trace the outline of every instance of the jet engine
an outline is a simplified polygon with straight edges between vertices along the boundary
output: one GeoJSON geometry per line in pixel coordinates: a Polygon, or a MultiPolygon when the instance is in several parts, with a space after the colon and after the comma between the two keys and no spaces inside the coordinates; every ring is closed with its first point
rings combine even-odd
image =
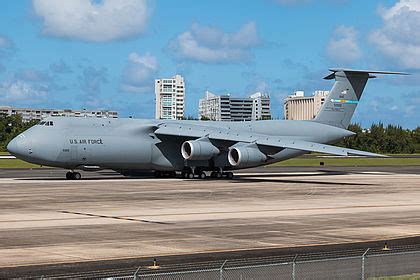
{"type": "Polygon", "coordinates": [[[228,154],[228,160],[231,165],[235,167],[239,167],[252,166],[265,162],[267,158],[265,154],[261,152],[255,144],[246,146],[239,146],[230,148],[228,154]]]}
{"type": "Polygon", "coordinates": [[[189,160],[208,160],[214,156],[220,153],[220,150],[211,143],[208,138],[199,138],[201,139],[186,141],[182,144],[181,151],[183,158],[189,160]]]}

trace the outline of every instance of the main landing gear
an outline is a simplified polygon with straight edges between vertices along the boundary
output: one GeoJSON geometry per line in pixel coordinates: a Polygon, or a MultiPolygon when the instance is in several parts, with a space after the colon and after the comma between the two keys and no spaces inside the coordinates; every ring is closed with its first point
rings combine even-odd
{"type": "Polygon", "coordinates": [[[182,172],[181,173],[181,177],[187,179],[194,179],[196,177],[200,179],[206,179],[207,177],[206,173],[202,171],[200,172],[196,172],[195,174],[191,171],[184,171],[182,172]]]}
{"type": "MultiPolygon", "coordinates": [[[[194,171],[190,170],[185,170],[181,173],[181,177],[187,179],[199,178],[200,179],[205,179],[207,178],[207,174],[203,171],[196,168],[194,171]]],[[[231,172],[224,172],[221,170],[217,170],[219,171],[212,171],[210,174],[210,178],[217,179],[225,178],[230,179],[234,178],[233,177],[233,173],[231,172]]]]}
{"type": "Polygon", "coordinates": [[[232,179],[234,175],[232,172],[226,172],[212,171],[210,175],[211,178],[215,178],[218,179],[223,178],[232,179]]]}
{"type": "Polygon", "coordinates": [[[81,174],[78,172],[70,171],[66,173],[66,179],[69,180],[80,180],[81,178],[81,174]]]}
{"type": "MultiPolygon", "coordinates": [[[[202,170],[199,169],[201,168],[186,168],[181,172],[180,177],[186,179],[193,179],[195,178],[204,180],[208,177],[207,173],[202,170]]],[[[234,175],[233,174],[232,172],[223,172],[223,170],[220,170],[216,171],[212,171],[210,174],[210,178],[216,179],[220,179],[224,178],[228,179],[232,179],[234,175]]],[[[155,170],[153,175],[157,178],[176,178],[178,174],[174,171],[163,171],[155,170]]]]}
{"type": "Polygon", "coordinates": [[[176,178],[176,172],[174,171],[163,171],[155,170],[154,172],[154,176],[157,178],[176,178]]]}

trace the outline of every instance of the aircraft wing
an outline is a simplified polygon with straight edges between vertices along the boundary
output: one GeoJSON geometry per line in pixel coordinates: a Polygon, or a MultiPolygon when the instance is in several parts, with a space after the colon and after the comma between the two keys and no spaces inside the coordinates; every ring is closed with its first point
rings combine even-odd
{"type": "Polygon", "coordinates": [[[259,134],[248,131],[237,131],[226,128],[218,128],[206,126],[187,124],[160,124],[154,133],[158,136],[173,136],[182,137],[188,139],[196,139],[206,137],[212,140],[231,142],[253,143],[260,145],[282,148],[286,148],[311,152],[317,152],[342,156],[355,155],[370,157],[388,157],[384,155],[346,148],[319,143],[287,137],[281,137],[263,134],[259,134]]]}

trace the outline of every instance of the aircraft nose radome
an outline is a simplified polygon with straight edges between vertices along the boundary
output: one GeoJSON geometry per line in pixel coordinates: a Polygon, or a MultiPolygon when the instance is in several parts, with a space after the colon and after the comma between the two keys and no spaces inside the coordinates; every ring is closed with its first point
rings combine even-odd
{"type": "Polygon", "coordinates": [[[19,150],[18,145],[16,138],[15,138],[11,140],[7,146],[7,150],[12,154],[14,155],[19,154],[19,150]]]}

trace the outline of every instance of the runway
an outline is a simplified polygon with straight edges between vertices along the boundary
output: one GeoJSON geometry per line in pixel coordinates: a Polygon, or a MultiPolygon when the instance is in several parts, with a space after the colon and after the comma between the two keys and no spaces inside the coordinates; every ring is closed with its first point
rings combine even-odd
{"type": "Polygon", "coordinates": [[[234,180],[209,180],[159,179],[148,177],[128,179],[112,172],[83,174],[85,179],[80,181],[67,181],[63,179],[64,171],[55,169],[17,170],[1,170],[0,187],[0,267],[4,270],[10,267],[68,263],[133,258],[148,258],[199,253],[236,252],[255,250],[361,242],[417,236],[420,231],[420,175],[417,168],[349,168],[308,169],[302,168],[288,169],[271,167],[238,172],[234,180]]]}

